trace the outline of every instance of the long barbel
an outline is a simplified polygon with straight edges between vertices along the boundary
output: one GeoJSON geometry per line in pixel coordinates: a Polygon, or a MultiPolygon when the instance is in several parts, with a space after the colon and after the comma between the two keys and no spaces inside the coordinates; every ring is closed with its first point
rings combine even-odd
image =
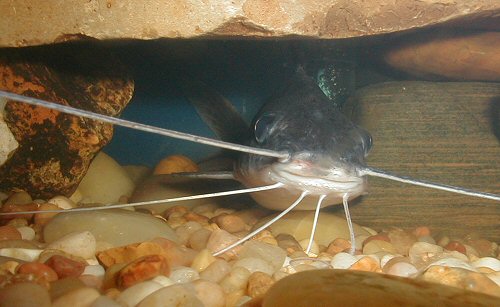
{"type": "MultiPolygon", "coordinates": [[[[195,135],[162,128],[117,118],[51,102],[41,99],[21,95],[1,90],[0,91],[0,97],[29,104],[43,107],[64,113],[95,120],[132,129],[184,140],[236,151],[265,156],[277,158],[281,160],[286,160],[290,159],[290,153],[286,152],[251,147],[212,139],[195,135]]],[[[360,168],[360,175],[365,175],[383,178],[394,181],[402,182],[455,193],[462,194],[485,199],[500,201],[500,195],[496,194],[477,191],[456,186],[442,184],[424,180],[415,179],[408,177],[391,174],[383,170],[367,167],[360,168]]]]}

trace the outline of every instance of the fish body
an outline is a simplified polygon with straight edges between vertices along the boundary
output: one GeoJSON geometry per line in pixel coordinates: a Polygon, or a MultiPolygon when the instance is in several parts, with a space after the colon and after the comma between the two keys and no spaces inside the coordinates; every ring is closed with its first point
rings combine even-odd
{"type": "Polygon", "coordinates": [[[300,69],[283,89],[275,94],[262,108],[255,117],[253,126],[254,134],[248,146],[291,153],[289,159],[280,159],[244,153],[240,155],[234,170],[235,178],[247,187],[261,186],[279,182],[283,184],[283,188],[251,194],[253,198],[262,206],[276,210],[284,210],[304,191],[309,193],[297,209],[306,210],[315,209],[319,196],[324,195],[323,207],[341,203],[345,193],[351,199],[363,194],[366,189],[366,178],[359,173],[365,166],[365,159],[371,147],[372,141],[369,133],[346,118],[340,111],[324,94],[313,79],[300,69]]]}

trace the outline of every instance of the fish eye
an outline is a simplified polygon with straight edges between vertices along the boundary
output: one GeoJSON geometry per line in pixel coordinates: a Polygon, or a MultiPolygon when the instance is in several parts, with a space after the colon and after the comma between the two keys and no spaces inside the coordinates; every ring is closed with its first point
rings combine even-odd
{"type": "Polygon", "coordinates": [[[365,150],[365,154],[369,154],[368,153],[371,149],[373,145],[373,140],[371,135],[367,133],[364,139],[365,150]]]}
{"type": "Polygon", "coordinates": [[[276,114],[272,113],[266,113],[259,117],[256,122],[254,128],[255,139],[260,143],[264,142],[268,137],[272,131],[275,125],[276,114]]]}

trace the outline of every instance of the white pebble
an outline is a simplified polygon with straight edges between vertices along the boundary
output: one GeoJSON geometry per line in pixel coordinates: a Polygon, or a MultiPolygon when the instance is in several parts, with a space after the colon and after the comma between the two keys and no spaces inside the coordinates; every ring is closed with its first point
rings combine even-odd
{"type": "Polygon", "coordinates": [[[28,240],[30,241],[34,239],[35,237],[35,232],[31,227],[23,226],[22,227],[18,227],[17,229],[20,233],[23,240],[28,240]]]}
{"type": "Polygon", "coordinates": [[[253,257],[250,257],[246,258],[240,259],[233,264],[233,267],[241,267],[245,268],[252,273],[257,272],[263,272],[268,274],[271,275],[276,271],[268,262],[262,259],[253,257]]]}
{"type": "Polygon", "coordinates": [[[208,266],[205,270],[200,273],[200,277],[206,280],[212,281],[217,283],[221,281],[231,270],[231,268],[230,264],[226,261],[222,259],[216,259],[215,261],[208,266]]]}
{"type": "Polygon", "coordinates": [[[358,235],[356,236],[355,237],[355,249],[358,250],[362,250],[363,248],[363,242],[370,236],[366,235],[358,235]]]}
{"type": "Polygon", "coordinates": [[[103,295],[101,295],[89,306],[92,307],[124,307],[124,306],[118,303],[107,296],[103,295]]]}
{"type": "Polygon", "coordinates": [[[95,265],[87,265],[84,270],[82,274],[83,275],[92,275],[98,277],[103,277],[105,274],[105,270],[103,266],[97,264],[95,265]]]}
{"type": "Polygon", "coordinates": [[[398,262],[391,266],[387,272],[387,274],[396,276],[405,277],[409,277],[417,273],[419,273],[418,272],[417,268],[413,265],[409,263],[402,261],[398,262]]]}
{"type": "Polygon", "coordinates": [[[430,244],[434,244],[435,246],[436,242],[433,237],[429,236],[421,236],[416,239],[420,242],[425,242],[430,244]]]}
{"type": "Polygon", "coordinates": [[[287,255],[286,251],[279,247],[274,245],[258,241],[251,240],[245,243],[239,254],[239,259],[248,258],[259,258],[264,260],[272,266],[275,271],[276,271],[283,267],[283,264],[287,255]]]}
{"type": "Polygon", "coordinates": [[[333,258],[331,262],[332,267],[335,269],[347,269],[353,265],[358,259],[354,256],[347,253],[341,252],[342,253],[337,253],[333,258]]]}
{"type": "Polygon", "coordinates": [[[367,231],[370,235],[374,235],[378,234],[378,232],[371,228],[370,227],[362,226],[363,229],[367,231]]]}
{"type": "MultiPolygon", "coordinates": [[[[319,245],[313,240],[311,247],[310,253],[317,255],[319,254],[319,245]]],[[[309,243],[309,239],[306,239],[299,241],[299,243],[303,250],[306,251],[307,248],[309,243]]]]}
{"type": "Polygon", "coordinates": [[[222,280],[219,284],[221,285],[225,293],[230,293],[235,291],[242,290],[246,289],[248,281],[249,276],[251,275],[250,271],[243,267],[234,267],[232,271],[225,277],[222,280]]]}
{"type": "Polygon", "coordinates": [[[391,254],[387,254],[383,256],[380,261],[380,264],[382,268],[387,264],[387,262],[394,258],[399,256],[400,255],[391,254]]]}
{"type": "Polygon", "coordinates": [[[199,272],[194,269],[187,267],[180,266],[173,269],[169,277],[174,283],[186,283],[199,279],[199,272]]]}
{"type": "Polygon", "coordinates": [[[39,256],[43,251],[44,250],[36,249],[14,248],[4,248],[0,249],[0,256],[10,257],[13,258],[23,260],[29,262],[33,262],[37,260],[39,256]]]}
{"type": "Polygon", "coordinates": [[[52,307],[65,307],[69,306],[76,307],[87,307],[91,305],[100,295],[100,294],[95,288],[85,287],[82,288],[78,288],[66,293],[58,298],[52,303],[52,307]]]}
{"type": "Polygon", "coordinates": [[[236,306],[242,306],[246,304],[248,302],[252,300],[252,297],[248,296],[241,296],[243,297],[239,298],[235,305],[236,306]]]}
{"type": "Polygon", "coordinates": [[[64,196],[55,196],[46,202],[51,203],[56,205],[62,209],[71,209],[76,207],[76,204],[70,199],[64,196]]]}
{"type": "Polygon", "coordinates": [[[163,275],[159,275],[150,280],[157,283],[164,287],[169,286],[174,284],[174,282],[169,278],[163,275]]]}
{"type": "Polygon", "coordinates": [[[177,306],[204,307],[203,303],[197,298],[193,290],[190,289],[184,285],[178,284],[174,284],[174,285],[162,288],[152,293],[143,299],[136,307],[154,307],[177,306]]]}
{"type": "Polygon", "coordinates": [[[215,261],[216,259],[208,249],[204,249],[197,254],[192,263],[191,267],[199,272],[201,272],[206,269],[209,265],[215,261]]]}
{"type": "MultiPolygon", "coordinates": [[[[212,232],[208,240],[207,245],[207,249],[211,251],[212,252],[216,252],[230,245],[238,240],[239,238],[222,229],[217,229],[212,232]]],[[[235,254],[235,250],[234,249],[232,250],[225,253],[234,254],[235,254]]]]}
{"type": "Polygon", "coordinates": [[[85,259],[91,258],[95,256],[96,250],[96,240],[92,233],[88,231],[83,231],[81,232],[76,232],[70,233],[55,241],[49,244],[45,249],[54,249],[63,251],[69,254],[81,257],[85,259]]]}
{"type": "Polygon", "coordinates": [[[225,307],[225,294],[221,286],[216,283],[209,281],[199,279],[201,280],[196,280],[193,284],[195,289],[196,295],[200,301],[202,301],[205,307],[225,307]]]}
{"type": "Polygon", "coordinates": [[[485,268],[489,268],[495,271],[500,271],[500,260],[497,259],[492,257],[483,257],[478,260],[473,262],[472,265],[473,266],[476,268],[485,267],[485,268]]]}
{"type": "Polygon", "coordinates": [[[140,283],[139,283],[130,287],[126,289],[117,296],[115,300],[124,306],[131,307],[135,306],[146,297],[152,293],[162,288],[163,286],[156,282],[150,281],[145,281],[140,283]]]}
{"type": "Polygon", "coordinates": [[[497,284],[499,287],[500,285],[500,272],[496,271],[498,272],[494,272],[486,274],[484,275],[487,277],[497,284]]]}
{"type": "Polygon", "coordinates": [[[435,265],[439,266],[452,267],[460,268],[468,270],[477,272],[477,270],[472,266],[466,262],[462,260],[454,258],[444,258],[435,261],[429,264],[426,269],[430,267],[435,265]]]}

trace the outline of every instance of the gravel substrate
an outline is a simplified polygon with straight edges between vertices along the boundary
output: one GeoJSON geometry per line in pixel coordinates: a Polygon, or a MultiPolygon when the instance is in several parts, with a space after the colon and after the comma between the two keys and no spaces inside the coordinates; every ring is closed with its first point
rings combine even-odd
{"type": "Polygon", "coordinates": [[[245,244],[214,258],[213,253],[249,233],[253,227],[263,220],[267,211],[257,208],[238,211],[208,203],[190,208],[179,206],[170,207],[161,215],[154,215],[143,209],[116,209],[101,211],[55,214],[42,211],[60,208],[67,209],[77,207],[70,199],[60,196],[47,201],[34,201],[23,191],[11,195],[2,206],[3,213],[38,209],[38,214],[1,216],[0,239],[0,306],[176,306],[239,306],[253,299],[262,298],[273,284],[287,276],[301,271],[321,269],[343,269],[374,272],[418,279],[443,284],[500,297],[500,263],[497,243],[472,235],[460,238],[434,233],[426,226],[405,230],[392,227],[379,231],[356,225],[356,252],[350,255],[346,221],[327,212],[320,215],[318,234],[309,254],[305,252],[308,242],[312,212],[292,212],[276,225],[260,233],[245,244]]]}

